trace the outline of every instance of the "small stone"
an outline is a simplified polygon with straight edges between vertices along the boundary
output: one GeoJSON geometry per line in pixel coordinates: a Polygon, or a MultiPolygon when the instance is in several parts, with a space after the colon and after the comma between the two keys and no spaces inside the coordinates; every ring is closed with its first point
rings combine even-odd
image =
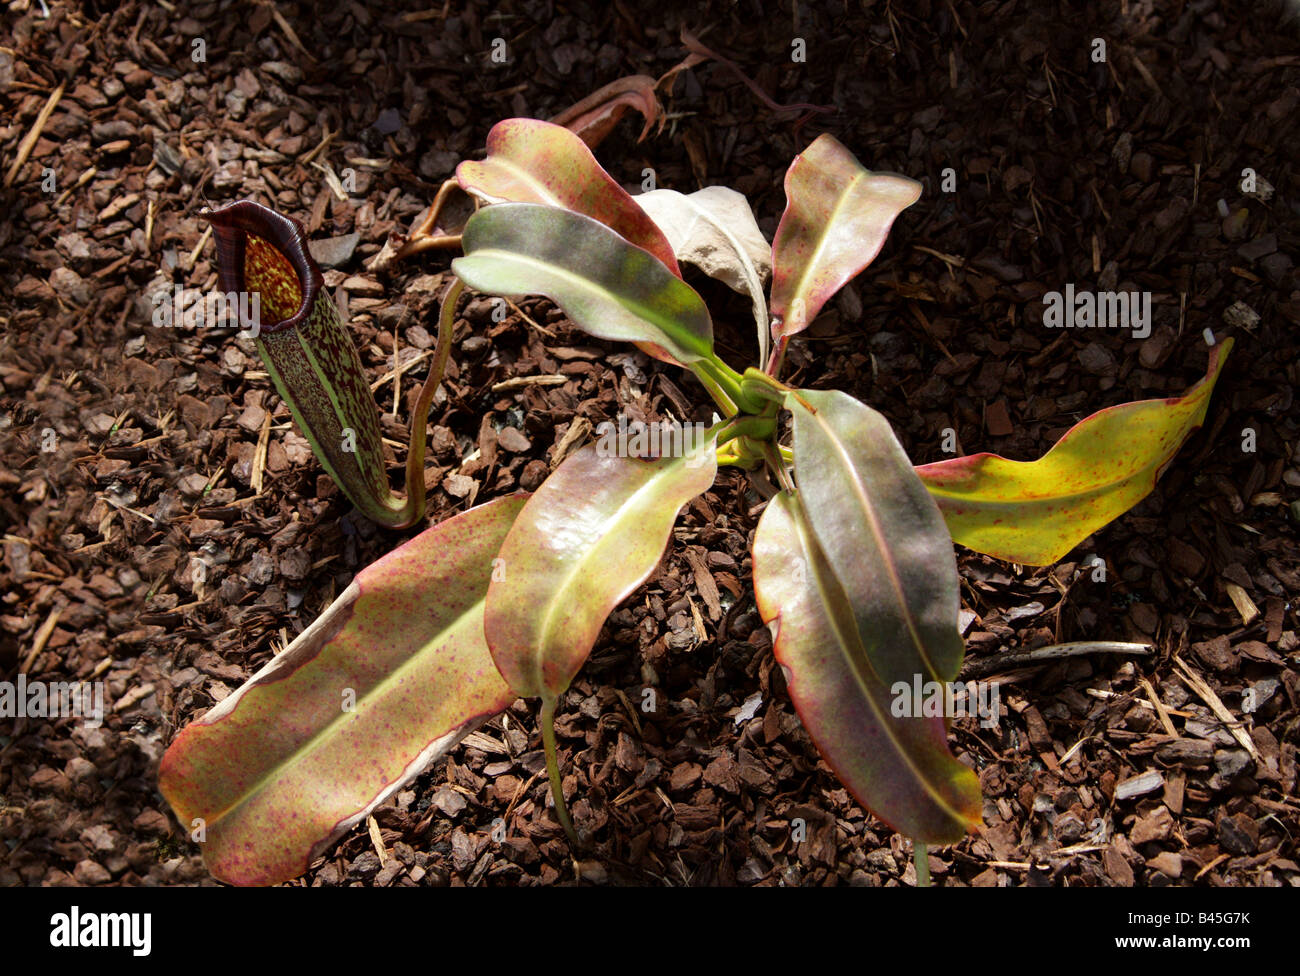
{"type": "Polygon", "coordinates": [[[455,818],[467,805],[467,801],[463,794],[449,786],[444,786],[435,793],[431,801],[440,811],[449,817],[455,818]]]}
{"type": "Polygon", "coordinates": [[[1079,351],[1078,358],[1081,364],[1086,371],[1094,375],[1100,375],[1112,372],[1115,368],[1116,362],[1114,356],[1109,349],[1097,342],[1092,342],[1079,351]]]}
{"type": "Polygon", "coordinates": [[[195,498],[202,495],[208,484],[208,478],[198,473],[192,473],[181,478],[178,486],[182,494],[189,498],[195,498]]]}
{"type": "Polygon", "coordinates": [[[1228,214],[1222,221],[1221,225],[1223,236],[1231,241],[1241,239],[1245,234],[1249,213],[1245,208],[1241,208],[1228,214]]]}
{"type": "Polygon", "coordinates": [[[1217,749],[1214,753],[1214,761],[1217,772],[1223,779],[1225,783],[1248,771],[1253,769],[1254,763],[1249,753],[1243,749],[1217,749]]]}
{"type": "Polygon", "coordinates": [[[260,406],[254,404],[247,407],[236,421],[238,426],[251,433],[256,433],[260,431],[266,416],[266,411],[260,406]]]}
{"type": "Polygon", "coordinates": [[[1275,285],[1293,269],[1293,261],[1288,255],[1281,253],[1274,253],[1264,258],[1259,262],[1260,268],[1266,278],[1275,285]]]}
{"type": "Polygon", "coordinates": [[[1278,248],[1276,234],[1267,234],[1239,247],[1236,253],[1250,261],[1256,261],[1276,252],[1278,248]]]}
{"type": "Polygon", "coordinates": [[[549,467],[545,461],[533,460],[528,462],[520,476],[520,487],[527,491],[534,491],[543,483],[550,473],[549,467]]]}
{"type": "Polygon", "coordinates": [[[169,832],[170,826],[167,817],[156,809],[147,808],[135,817],[132,824],[133,828],[141,833],[163,835],[169,832]]]}
{"type": "Polygon", "coordinates": [[[387,108],[380,112],[372,127],[382,135],[390,135],[400,130],[402,126],[401,114],[397,108],[387,108]]]}
{"type": "Polygon", "coordinates": [[[1126,131],[1120,134],[1112,150],[1112,157],[1119,171],[1123,175],[1128,173],[1133,153],[1133,138],[1132,133],[1126,131]]]}
{"type": "Polygon", "coordinates": [[[443,479],[442,488],[450,495],[457,498],[464,498],[475,486],[474,479],[458,474],[449,474],[443,479]]]}
{"type": "Polygon", "coordinates": [[[349,877],[365,879],[373,877],[380,871],[381,865],[377,853],[372,850],[365,850],[352,863],[349,869],[349,877]]]}
{"type": "Polygon", "coordinates": [[[79,274],[70,268],[60,267],[52,271],[49,280],[50,286],[56,295],[72,305],[81,306],[85,305],[91,300],[90,287],[79,274]]]}
{"type": "Polygon", "coordinates": [[[129,139],[136,135],[136,131],[131,122],[124,120],[115,120],[106,122],[94,123],[91,128],[92,139],[97,145],[117,140],[129,139]]]}
{"type": "Polygon", "coordinates": [[[1005,398],[1001,398],[988,406],[985,413],[986,428],[990,436],[1009,436],[1014,430],[1005,398]]]}
{"type": "Polygon", "coordinates": [[[874,870],[884,872],[892,876],[897,874],[897,865],[893,855],[889,851],[881,849],[869,851],[866,857],[868,866],[874,870]]]}
{"type": "Polygon", "coordinates": [[[342,283],[342,288],[351,295],[357,297],[383,297],[385,289],[383,285],[374,279],[354,275],[346,278],[342,283]]]}
{"type": "Polygon", "coordinates": [[[1103,862],[1107,875],[1118,885],[1124,887],[1132,887],[1135,881],[1132,869],[1125,857],[1117,850],[1112,847],[1106,849],[1103,853],[1103,862]]]}
{"type": "Polygon", "coordinates": [[[501,429],[498,433],[498,443],[501,448],[512,453],[522,453],[531,450],[532,445],[529,439],[515,427],[508,426],[501,429]]]}
{"type": "Polygon", "coordinates": [[[1071,813],[1064,813],[1056,818],[1053,825],[1056,840],[1063,845],[1075,844],[1082,836],[1085,828],[1081,820],[1071,813]]]}

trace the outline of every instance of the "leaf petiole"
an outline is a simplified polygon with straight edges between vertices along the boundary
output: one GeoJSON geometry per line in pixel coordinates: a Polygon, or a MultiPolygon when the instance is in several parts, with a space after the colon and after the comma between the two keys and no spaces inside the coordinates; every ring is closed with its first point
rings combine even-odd
{"type": "Polygon", "coordinates": [[[913,840],[914,860],[916,872],[916,887],[930,887],[930,874],[928,862],[928,845],[918,840],[913,840]]]}
{"type": "Polygon", "coordinates": [[[544,698],[539,719],[543,739],[547,769],[557,816],[572,846],[576,850],[581,846],[575,829],[569,815],[562,791],[562,781],[558,764],[557,748],[554,730],[554,719],[557,702],[556,698],[544,698]]]}
{"type": "Polygon", "coordinates": [[[743,377],[714,355],[688,364],[690,368],[715,398],[719,405],[725,408],[729,404],[736,408],[731,413],[757,414],[761,412],[762,401],[755,401],[744,388],[743,377]],[[725,401],[719,398],[715,391],[715,387],[725,395],[725,401]]]}

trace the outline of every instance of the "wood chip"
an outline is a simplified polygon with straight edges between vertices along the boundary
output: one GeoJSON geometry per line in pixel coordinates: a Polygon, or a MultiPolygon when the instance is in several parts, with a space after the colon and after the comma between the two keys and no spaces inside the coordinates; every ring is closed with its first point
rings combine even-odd
{"type": "Polygon", "coordinates": [[[1191,687],[1223,722],[1233,736],[1250,754],[1258,762],[1260,757],[1252,739],[1245,731],[1240,720],[1234,718],[1218,696],[1202,678],[1191,670],[1178,655],[1174,655],[1173,660],[1191,687]]]}
{"type": "Polygon", "coordinates": [[[1235,583],[1225,583],[1225,588],[1236,608],[1244,626],[1249,625],[1258,616],[1260,611],[1243,588],[1235,583]]]}

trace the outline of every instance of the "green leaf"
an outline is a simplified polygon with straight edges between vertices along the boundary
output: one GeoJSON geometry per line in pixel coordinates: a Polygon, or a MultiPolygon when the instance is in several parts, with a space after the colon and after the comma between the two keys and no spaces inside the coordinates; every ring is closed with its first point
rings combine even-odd
{"type": "Polygon", "coordinates": [[[964,649],[958,631],[959,583],[953,547],[938,508],[921,483],[886,420],[878,412],[840,391],[799,391],[786,397],[793,416],[793,453],[796,480],[817,541],[849,598],[871,663],[883,681],[951,680],[959,669],[964,649]]]}
{"type": "Polygon", "coordinates": [[[680,262],[692,264],[737,292],[750,297],[758,333],[759,362],[767,363],[770,331],[763,283],[771,273],[770,247],[758,226],[748,202],[743,194],[723,186],[711,186],[687,195],[668,189],[652,190],[633,198],[664,232],[680,262]]]}
{"type": "Polygon", "coordinates": [[[681,276],[671,248],[662,232],[620,185],[600,166],[583,140],[567,127],[533,119],[521,118],[502,121],[494,126],[487,139],[488,156],[482,161],[464,161],[457,166],[456,177],[462,188],[490,203],[510,202],[542,204],[581,213],[604,224],[631,243],[652,253],[675,275],[681,276]]]}
{"type": "Polygon", "coordinates": [[[360,572],[349,587],[307,630],[233,694],[179,734],[160,763],[159,786],[184,827],[206,831],[201,847],[213,875],[233,884],[272,884],[296,877],[333,842],[432,761],[516,697],[494,667],[483,636],[483,608],[495,557],[527,496],[515,495],[482,505],[430,528],[360,572]]]}
{"type": "Polygon", "coordinates": [[[1193,430],[1203,423],[1213,389],[1234,341],[1230,338],[1212,350],[1208,372],[1183,397],[1132,402],[1101,410],[1076,424],[1041,458],[1032,462],[1011,461],[987,452],[919,466],[916,471],[936,500],[957,543],[1004,560],[1030,565],[1048,565],[1061,559],[1081,541],[1134,506],[1154,489],[1155,482],[1193,430]]]}
{"type": "Polygon", "coordinates": [[[771,301],[774,339],[781,342],[804,329],[815,319],[826,300],[871,263],[878,254],[897,215],[920,198],[921,185],[903,176],[867,171],[849,151],[830,134],[822,134],[792,162],[785,179],[787,205],[773,241],[773,279],[771,301]]]}
{"type": "Polygon", "coordinates": [[[791,701],[828,765],[862,804],[899,831],[922,843],[948,843],[958,841],[981,817],[981,795],[976,774],[949,754],[943,717],[895,716],[894,705],[901,690],[881,679],[863,641],[850,599],[821,551],[797,496],[785,491],[771,500],[761,519],[753,542],[753,571],[756,600],[763,620],[774,630],[774,654],[786,673],[791,701]]]}
{"type": "Polygon", "coordinates": [[[466,256],[454,260],[452,270],[469,285],[484,294],[510,296],[537,294],[553,299],[577,326],[602,339],[655,343],[684,364],[712,357],[712,322],[700,296],[652,255],[626,241],[600,222],[574,212],[533,204],[521,203],[490,206],[479,211],[468,221],[461,241],[466,256]]]}
{"type": "Polygon", "coordinates": [[[608,614],[652,573],[665,548],[678,512],[688,501],[711,486],[716,475],[715,436],[711,434],[678,456],[649,461],[606,455],[600,444],[589,445],[565,460],[528,502],[501,549],[499,567],[488,593],[485,626],[489,648],[501,674],[522,696],[552,700],[565,690],[586,659],[608,614]]]}

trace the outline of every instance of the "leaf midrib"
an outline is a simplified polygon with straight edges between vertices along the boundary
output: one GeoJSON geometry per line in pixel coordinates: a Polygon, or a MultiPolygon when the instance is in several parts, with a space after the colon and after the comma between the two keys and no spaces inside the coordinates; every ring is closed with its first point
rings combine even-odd
{"type": "Polygon", "coordinates": [[[901,579],[892,549],[886,545],[886,536],[879,523],[878,516],[869,496],[864,489],[852,459],[840,440],[823,420],[820,413],[812,414],[801,406],[797,406],[798,410],[816,424],[831,446],[834,458],[840,461],[848,476],[853,496],[858,503],[872,533],[887,578],[894,593],[901,617],[913,642],[916,651],[934,679],[943,680],[941,675],[927,652],[904,594],[901,579]]]}
{"type": "MultiPolygon", "coordinates": [[[[697,361],[711,354],[711,336],[705,337],[689,330],[682,330],[684,336],[700,347],[689,350],[668,326],[681,320],[662,317],[652,308],[601,285],[560,265],[504,248],[488,246],[476,249],[461,260],[483,257],[495,258],[537,269],[561,279],[579,289],[589,292],[598,300],[603,300],[620,307],[660,331],[661,336],[648,336],[638,341],[662,342],[675,357],[684,362],[697,361]]],[[[582,323],[577,322],[586,331],[593,331],[582,323]]],[[[559,300],[553,296],[546,296],[560,304],[559,300]]]]}
{"type": "Polygon", "coordinates": [[[843,620],[845,611],[836,612],[832,609],[848,598],[828,561],[818,546],[800,501],[792,496],[790,501],[797,533],[810,565],[827,622],[835,638],[836,647],[876,720],[876,725],[883,730],[903,764],[922,788],[946,814],[959,824],[964,824],[967,820],[947,802],[947,798],[933,786],[895,733],[892,716],[885,716],[870,690],[871,681],[883,689],[884,683],[872,664],[853,614],[849,613],[852,625],[848,635],[844,633],[847,622],[843,620]],[[822,570],[830,570],[830,582],[824,580],[822,570]],[[860,656],[852,653],[855,645],[863,650],[860,656]]]}
{"type": "MultiPolygon", "coordinates": [[[[341,731],[340,725],[346,721],[354,721],[361,716],[359,711],[347,712],[340,707],[338,715],[299,746],[286,758],[276,764],[224,809],[207,821],[209,826],[217,824],[235,810],[249,803],[275,782],[281,770],[294,766],[318,750],[329,738],[341,731]]],[[[476,614],[481,618],[487,594],[458,615],[428,641],[376,684],[357,703],[357,708],[389,687],[433,648],[445,643],[448,636],[458,631],[465,622],[476,614]]],[[[351,616],[355,619],[357,612],[354,605],[351,616]]],[[[249,695],[260,686],[249,689],[249,695]]],[[[330,640],[322,649],[329,648],[330,640]]],[[[363,593],[358,595],[358,601],[363,597],[363,593]]],[[[319,654],[311,660],[319,660],[319,654]]]]}

